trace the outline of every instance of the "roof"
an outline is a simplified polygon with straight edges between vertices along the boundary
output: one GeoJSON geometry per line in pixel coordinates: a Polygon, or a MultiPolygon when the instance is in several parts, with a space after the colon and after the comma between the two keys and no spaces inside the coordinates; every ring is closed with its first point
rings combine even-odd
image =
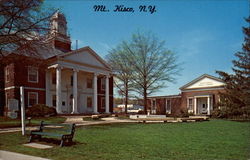
{"type": "Polygon", "coordinates": [[[154,96],[148,97],[148,99],[157,98],[180,98],[182,96],[179,94],[177,95],[173,95],[159,96],[154,96]]]}
{"type": "Polygon", "coordinates": [[[89,53],[95,57],[98,61],[111,70],[111,66],[110,68],[109,64],[106,63],[105,60],[102,59],[93,49],[88,46],[84,46],[86,47],[83,47],[79,49],[71,51],[66,53],[62,53],[57,55],[58,58],[63,58],[71,55],[76,54],[83,51],[89,51],[89,53]]]}
{"type": "Polygon", "coordinates": [[[199,77],[195,79],[181,87],[178,89],[182,90],[188,87],[189,86],[190,86],[195,83],[205,78],[209,78],[220,82],[224,83],[224,81],[218,78],[207,74],[204,74],[199,77]]]}

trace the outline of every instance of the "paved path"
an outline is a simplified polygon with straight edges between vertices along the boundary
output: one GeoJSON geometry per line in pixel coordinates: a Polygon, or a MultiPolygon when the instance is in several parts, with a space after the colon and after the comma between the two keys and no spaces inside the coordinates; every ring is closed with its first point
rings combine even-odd
{"type": "MultiPolygon", "coordinates": [[[[104,124],[121,123],[135,123],[138,122],[133,120],[127,119],[119,119],[115,117],[109,117],[100,119],[103,121],[84,121],[83,118],[85,116],[64,116],[67,118],[65,122],[63,123],[75,123],[77,127],[78,126],[84,126],[93,125],[104,124]]],[[[17,132],[21,131],[21,127],[17,127],[13,128],[8,128],[0,129],[0,134],[3,133],[17,132]]],[[[26,127],[26,131],[29,132],[30,130],[34,130],[38,128],[39,127],[26,127]]]]}
{"type": "Polygon", "coordinates": [[[78,116],[80,117],[67,117],[67,121],[66,119],[65,123],[75,123],[77,127],[78,126],[83,126],[92,125],[105,124],[120,123],[134,123],[138,122],[133,120],[127,119],[119,119],[115,117],[113,117],[101,118],[101,121],[85,121],[83,120],[83,116],[78,116]]]}
{"type": "Polygon", "coordinates": [[[12,152],[0,150],[0,160],[49,160],[49,159],[38,157],[27,155],[26,155],[19,153],[12,152]]]}

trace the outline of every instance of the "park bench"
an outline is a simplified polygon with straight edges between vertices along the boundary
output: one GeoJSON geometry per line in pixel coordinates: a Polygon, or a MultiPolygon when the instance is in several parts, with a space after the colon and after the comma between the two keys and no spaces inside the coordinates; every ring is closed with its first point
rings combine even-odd
{"type": "Polygon", "coordinates": [[[40,125],[39,130],[35,130],[31,131],[30,135],[29,142],[32,142],[34,139],[35,138],[41,139],[41,136],[55,137],[60,139],[61,140],[60,147],[64,147],[63,146],[67,140],[68,143],[72,143],[73,135],[74,137],[75,128],[75,124],[58,124],[46,123],[43,121],[41,121],[40,125]]]}

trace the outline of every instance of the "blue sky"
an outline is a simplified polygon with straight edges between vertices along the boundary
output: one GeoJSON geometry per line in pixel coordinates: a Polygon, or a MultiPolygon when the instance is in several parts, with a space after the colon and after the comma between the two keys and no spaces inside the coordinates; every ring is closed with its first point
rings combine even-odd
{"type": "Polygon", "coordinates": [[[90,0],[45,0],[45,5],[51,7],[59,8],[66,16],[68,23],[68,28],[72,41],[73,49],[75,49],[75,41],[78,40],[78,48],[85,46],[89,46],[97,52],[101,57],[105,58],[109,50],[114,47],[122,41],[130,38],[131,34],[139,30],[152,32],[160,39],[166,41],[166,47],[177,54],[179,58],[177,62],[182,63],[180,75],[176,77],[175,83],[167,83],[168,87],[163,89],[154,95],[163,95],[176,94],[180,93],[179,88],[192,80],[205,73],[216,76],[215,70],[219,70],[231,72],[232,63],[231,62],[234,58],[234,53],[241,50],[242,43],[244,39],[241,27],[248,25],[243,18],[249,15],[249,0],[168,0],[90,0]],[[133,13],[112,12],[116,5],[122,5],[135,8],[133,13]],[[156,12],[152,14],[148,12],[138,12],[139,5],[151,5],[156,7],[156,12]],[[93,5],[105,5],[111,12],[94,12],[93,5]]]}

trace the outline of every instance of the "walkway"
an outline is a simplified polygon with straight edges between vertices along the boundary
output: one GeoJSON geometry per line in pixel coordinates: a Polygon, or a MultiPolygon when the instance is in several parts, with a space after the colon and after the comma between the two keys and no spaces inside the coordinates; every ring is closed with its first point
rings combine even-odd
{"type": "MultiPolygon", "coordinates": [[[[133,120],[127,119],[118,119],[117,117],[113,117],[101,118],[101,120],[91,121],[85,121],[84,122],[83,117],[87,117],[85,116],[63,116],[67,118],[65,122],[66,124],[69,123],[75,123],[77,127],[78,126],[82,126],[95,125],[104,124],[121,123],[135,123],[138,122],[133,120]]],[[[21,127],[17,127],[13,128],[8,128],[0,129],[0,134],[3,133],[17,132],[21,131],[21,127]]],[[[38,128],[39,127],[26,127],[26,131],[34,130],[38,128]]]]}
{"type": "Polygon", "coordinates": [[[26,155],[19,153],[12,152],[0,150],[0,160],[49,160],[49,159],[38,157],[27,155],[26,155]]]}

